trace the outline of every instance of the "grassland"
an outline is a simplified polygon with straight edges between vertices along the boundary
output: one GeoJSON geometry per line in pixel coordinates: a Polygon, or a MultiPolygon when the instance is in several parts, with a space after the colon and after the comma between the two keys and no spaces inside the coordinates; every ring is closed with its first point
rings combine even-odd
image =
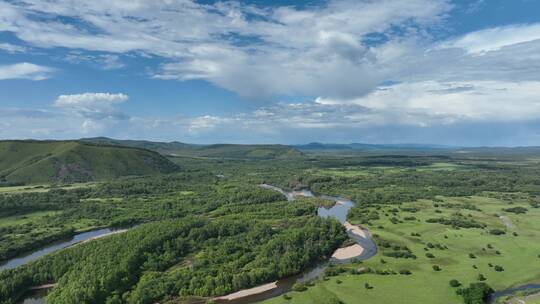
{"type": "MultiPolygon", "coordinates": [[[[411,275],[390,274],[386,275],[372,273],[362,274],[344,274],[318,281],[314,286],[303,292],[291,292],[285,297],[274,298],[265,302],[273,304],[282,303],[348,303],[431,303],[436,304],[459,303],[463,300],[456,293],[457,288],[450,287],[449,281],[455,279],[465,286],[477,281],[480,274],[484,275],[488,284],[497,290],[531,282],[540,282],[540,269],[530,265],[540,265],[540,209],[531,208],[529,203],[533,198],[521,193],[515,194],[485,192],[474,196],[456,197],[437,196],[435,200],[423,199],[394,206],[376,206],[365,208],[364,212],[378,212],[380,219],[372,220],[366,226],[379,238],[398,246],[406,246],[418,257],[414,259],[393,258],[384,255],[385,249],[381,248],[376,256],[360,264],[353,264],[342,266],[347,269],[358,269],[366,267],[374,271],[399,273],[402,269],[412,271],[411,275]],[[427,223],[427,219],[440,218],[451,218],[459,212],[463,218],[486,224],[487,228],[457,228],[436,223],[427,223]],[[521,207],[529,209],[525,214],[516,214],[502,210],[510,207],[521,207]],[[489,229],[497,229],[507,232],[503,235],[495,235],[488,233],[489,229]],[[496,271],[494,266],[502,266],[505,271],[496,271]],[[442,270],[437,272],[432,268],[437,264],[442,270]],[[503,222],[499,216],[505,216],[510,221],[503,222]],[[429,248],[428,243],[435,244],[435,248],[429,248]],[[367,282],[372,288],[368,289],[364,288],[367,282]],[[426,253],[433,254],[432,258],[427,258],[426,253]],[[442,250],[437,248],[437,243],[441,245],[442,250]]],[[[429,166],[437,170],[441,168],[456,168],[450,164],[429,166]]],[[[346,175],[362,177],[362,173],[346,175]]],[[[335,176],[343,176],[340,172],[335,176]]]]}

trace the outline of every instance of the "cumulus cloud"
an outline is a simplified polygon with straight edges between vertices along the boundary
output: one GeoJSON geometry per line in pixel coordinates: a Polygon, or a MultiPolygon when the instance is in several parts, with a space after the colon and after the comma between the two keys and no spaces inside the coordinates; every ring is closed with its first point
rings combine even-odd
{"type": "Polygon", "coordinates": [[[353,104],[363,106],[381,114],[390,120],[384,122],[384,124],[404,124],[428,126],[476,121],[505,122],[533,120],[540,115],[540,81],[511,82],[491,81],[459,82],[445,82],[426,81],[413,83],[403,83],[381,88],[364,97],[350,100],[341,100],[322,98],[316,99],[317,103],[330,105],[353,104]]]}
{"type": "Polygon", "coordinates": [[[54,103],[55,106],[60,107],[64,107],[84,109],[89,109],[93,108],[98,109],[111,109],[113,104],[122,103],[128,100],[128,96],[124,94],[120,93],[116,94],[106,93],[82,93],[84,94],[60,95],[54,103]]]}
{"type": "Polygon", "coordinates": [[[0,65],[0,80],[13,79],[18,79],[39,80],[43,80],[49,78],[54,71],[54,69],[49,67],[48,67],[25,62],[21,63],[7,65],[0,65]]]}
{"type": "Polygon", "coordinates": [[[82,93],[84,94],[61,95],[54,101],[54,106],[71,115],[82,118],[81,127],[85,134],[104,130],[108,126],[114,125],[120,121],[128,120],[130,116],[116,110],[115,106],[128,100],[128,96],[121,93],[116,94],[106,93],[82,93]]]}

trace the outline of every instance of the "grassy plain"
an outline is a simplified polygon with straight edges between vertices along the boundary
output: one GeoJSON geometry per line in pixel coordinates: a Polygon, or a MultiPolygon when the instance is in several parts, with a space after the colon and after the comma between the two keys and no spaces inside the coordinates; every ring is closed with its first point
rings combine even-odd
{"type": "MultiPolygon", "coordinates": [[[[503,193],[485,192],[473,196],[457,197],[437,196],[435,200],[425,199],[404,203],[399,206],[376,206],[365,208],[364,212],[377,212],[381,218],[377,220],[371,220],[367,226],[373,234],[391,243],[406,246],[416,255],[417,259],[392,258],[384,255],[385,249],[380,247],[377,255],[361,264],[353,264],[342,266],[347,269],[367,267],[373,270],[390,271],[410,270],[412,275],[395,274],[383,275],[373,273],[356,275],[347,273],[317,281],[314,286],[303,292],[290,292],[287,297],[278,297],[264,302],[269,304],[286,303],[337,303],[336,300],[349,304],[356,303],[431,303],[436,304],[461,303],[462,299],[456,293],[457,288],[450,287],[449,281],[455,279],[465,286],[477,281],[480,274],[487,278],[485,282],[497,290],[503,289],[529,282],[540,282],[540,269],[531,265],[540,265],[540,209],[531,208],[529,202],[534,199],[523,193],[503,193]],[[427,223],[426,220],[436,218],[451,218],[458,212],[464,217],[487,225],[485,229],[475,228],[456,228],[436,223],[427,223]],[[526,214],[518,214],[502,211],[511,207],[523,207],[528,209],[526,214]],[[505,231],[504,235],[495,235],[488,233],[489,229],[499,229],[505,231]],[[446,249],[428,248],[428,243],[441,245],[446,249]],[[443,270],[434,272],[433,265],[437,265],[443,270]],[[505,269],[501,272],[494,270],[497,265],[505,269]],[[500,216],[508,217],[509,221],[503,222],[500,216]],[[434,257],[428,258],[425,253],[431,253],[434,257]],[[364,288],[367,282],[373,289],[364,288]],[[399,220],[392,224],[392,218],[399,220]]],[[[459,168],[451,164],[434,164],[429,168],[435,170],[447,169],[452,170],[459,168]]],[[[360,176],[365,173],[346,172],[348,176],[360,176]]],[[[330,171],[324,169],[325,175],[330,171]]],[[[335,176],[343,176],[339,172],[335,176]]]]}

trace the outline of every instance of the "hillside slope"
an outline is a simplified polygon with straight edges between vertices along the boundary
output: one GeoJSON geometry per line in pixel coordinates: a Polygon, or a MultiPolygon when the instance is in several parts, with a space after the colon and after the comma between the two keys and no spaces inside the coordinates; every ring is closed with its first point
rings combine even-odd
{"type": "Polygon", "coordinates": [[[118,146],[95,145],[74,141],[0,141],[0,182],[19,182],[26,183],[49,182],[80,182],[110,179],[125,176],[148,175],[173,172],[178,169],[175,165],[164,157],[153,151],[118,146]]]}
{"type": "Polygon", "coordinates": [[[97,138],[89,138],[81,139],[82,142],[87,142],[97,144],[110,144],[149,149],[165,155],[178,156],[205,157],[220,158],[264,159],[291,158],[303,156],[303,153],[292,147],[284,145],[252,145],[230,144],[198,145],[176,142],[160,142],[129,140],[119,140],[102,137],[97,138]]]}
{"type": "Polygon", "coordinates": [[[142,140],[121,140],[113,139],[105,137],[97,137],[93,138],[83,138],[78,141],[96,144],[115,145],[139,148],[151,150],[157,152],[161,154],[166,155],[174,154],[180,151],[187,151],[196,149],[199,146],[180,142],[158,142],[142,140]]]}

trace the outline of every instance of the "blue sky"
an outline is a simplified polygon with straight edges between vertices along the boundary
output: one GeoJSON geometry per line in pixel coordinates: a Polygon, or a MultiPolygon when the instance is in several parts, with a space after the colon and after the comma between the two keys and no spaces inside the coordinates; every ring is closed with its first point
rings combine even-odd
{"type": "Polygon", "coordinates": [[[424,143],[459,145],[540,145],[540,0],[483,0],[478,1],[420,0],[203,1],[96,0],[83,2],[72,0],[0,0],[0,138],[64,139],[96,136],[203,143],[227,142],[238,143],[305,143],[309,142],[424,143]]]}

